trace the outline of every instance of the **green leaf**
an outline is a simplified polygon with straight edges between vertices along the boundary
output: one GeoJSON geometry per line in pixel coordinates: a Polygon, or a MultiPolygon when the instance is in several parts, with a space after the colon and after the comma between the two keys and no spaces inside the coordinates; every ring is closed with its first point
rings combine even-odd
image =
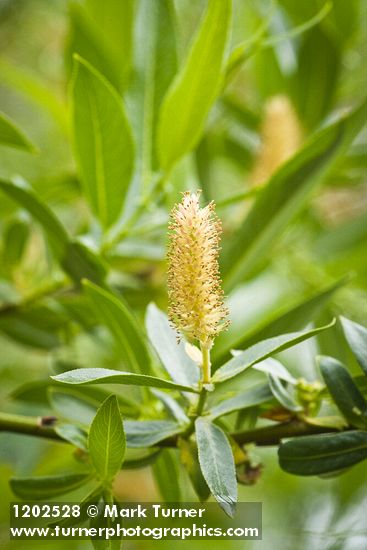
{"type": "MultiPolygon", "coordinates": [[[[110,393],[105,388],[89,386],[61,386],[48,380],[48,401],[61,417],[75,423],[85,426],[89,426],[95,415],[97,409],[110,393]]],[[[117,396],[120,410],[122,414],[133,418],[139,414],[139,404],[133,400],[130,396],[123,394],[117,396]]],[[[26,386],[26,395],[32,390],[32,386],[27,390],[26,386]]]]}
{"type": "Polygon", "coordinates": [[[279,403],[287,410],[296,412],[302,410],[302,407],[294,400],[292,396],[287,390],[281,380],[276,376],[269,374],[268,376],[270,388],[272,393],[279,403]]]}
{"type": "Polygon", "coordinates": [[[129,105],[134,119],[133,123],[138,147],[141,152],[138,169],[142,193],[146,191],[151,182],[152,170],[157,168],[156,141],[158,115],[162,100],[177,70],[176,19],[174,0],[161,0],[155,3],[148,0],[139,0],[135,23],[138,33],[144,34],[144,40],[137,40],[134,49],[134,70],[129,90],[129,105]]]}
{"type": "Polygon", "coordinates": [[[18,497],[25,500],[47,500],[70,492],[87,483],[90,479],[90,474],[71,474],[69,475],[61,475],[40,477],[24,478],[14,478],[10,479],[10,486],[14,494],[18,497]]]}
{"type": "Polygon", "coordinates": [[[56,433],[65,440],[86,452],[88,451],[87,434],[82,430],[78,427],[72,424],[63,424],[55,426],[56,433]]]}
{"type": "Polygon", "coordinates": [[[6,227],[4,234],[4,240],[2,257],[4,264],[4,268],[8,269],[12,269],[15,265],[21,261],[28,239],[30,232],[30,228],[29,223],[21,219],[13,219],[6,227]]]}
{"type": "Polygon", "coordinates": [[[258,371],[263,372],[267,374],[273,375],[282,380],[294,385],[297,381],[289,372],[280,361],[276,360],[272,358],[268,358],[262,362],[255,365],[253,368],[258,371]]]}
{"type": "Polygon", "coordinates": [[[178,438],[178,445],[180,452],[180,459],[186,470],[191,481],[193,487],[200,501],[203,502],[209,498],[210,494],[210,490],[204,478],[198,462],[198,451],[196,443],[191,440],[187,440],[182,438],[178,438]]]}
{"type": "Polygon", "coordinates": [[[362,368],[365,374],[367,375],[367,329],[361,325],[350,320],[344,317],[340,317],[341,322],[345,337],[348,343],[358,362],[362,368]]]}
{"type": "Polygon", "coordinates": [[[272,399],[272,394],[267,383],[253,387],[251,391],[240,393],[240,394],[225,400],[221,402],[217,405],[209,409],[209,415],[212,420],[219,417],[232,413],[232,412],[249,408],[254,407],[272,399]]]}
{"type": "Polygon", "coordinates": [[[335,471],[352,466],[367,458],[367,433],[360,431],[352,431],[348,432],[333,434],[324,434],[312,436],[304,436],[293,439],[281,444],[278,452],[280,465],[283,470],[293,474],[302,476],[317,475],[335,471]]]}
{"type": "Polygon", "coordinates": [[[68,40],[68,49],[70,54],[77,53],[89,62],[119,90],[123,88],[126,84],[131,67],[132,37],[134,26],[133,22],[134,10],[134,0],[108,0],[101,2],[94,0],[86,0],[85,9],[77,3],[71,3],[69,16],[70,26],[68,40]]]}
{"type": "Polygon", "coordinates": [[[51,376],[52,379],[65,384],[75,384],[79,385],[88,384],[99,384],[114,383],[119,384],[143,386],[177,390],[198,393],[197,388],[174,383],[174,382],[151,376],[137,374],[102,368],[82,368],[70,371],[55,376],[51,376]]]}
{"type": "Polygon", "coordinates": [[[217,426],[203,417],[199,417],[195,422],[196,436],[200,467],[207,484],[212,494],[224,511],[231,517],[233,517],[237,500],[237,485],[234,460],[230,444],[224,432],[217,426]]]}
{"type": "Polygon", "coordinates": [[[175,78],[164,99],[160,113],[158,127],[158,153],[162,170],[169,171],[173,164],[194,147],[201,135],[207,115],[211,107],[219,93],[223,75],[223,62],[229,33],[231,9],[231,0],[211,0],[197,35],[194,40],[187,58],[183,66],[175,78]]]}
{"type": "Polygon", "coordinates": [[[227,63],[226,74],[226,84],[233,79],[235,75],[245,62],[255,54],[259,54],[264,49],[270,48],[284,41],[285,42],[299,35],[304,33],[311,28],[319,24],[329,12],[332,4],[326,1],[322,8],[314,15],[309,14],[310,18],[299,25],[283,32],[281,32],[267,38],[266,33],[271,24],[276,5],[273,4],[266,17],[261,19],[261,23],[259,27],[251,38],[235,46],[231,52],[227,63]]]}
{"type": "Polygon", "coordinates": [[[10,395],[11,398],[17,400],[27,402],[25,403],[48,405],[47,392],[50,382],[48,378],[45,379],[37,380],[30,382],[26,382],[22,384],[13,390],[10,395]]]}
{"type": "Polygon", "coordinates": [[[183,425],[176,422],[163,420],[149,421],[131,421],[127,420],[125,423],[125,428],[127,444],[128,448],[141,447],[147,447],[152,446],[167,438],[181,433],[184,429],[183,425]]]}
{"type": "Polygon", "coordinates": [[[103,284],[106,274],[106,270],[99,257],[90,249],[80,242],[71,240],[68,244],[63,258],[61,262],[61,266],[78,284],[84,277],[97,284],[103,284]]]}
{"type": "Polygon", "coordinates": [[[42,203],[38,198],[30,186],[23,181],[19,179],[15,182],[0,179],[0,189],[27,211],[38,221],[44,230],[51,248],[56,258],[68,274],[78,283],[82,277],[87,277],[93,281],[102,283],[105,275],[105,270],[99,259],[88,249],[82,244],[71,239],[63,226],[46,204],[42,203]]]}
{"type": "Polygon", "coordinates": [[[80,395],[74,395],[58,387],[51,387],[48,391],[50,404],[57,413],[62,418],[85,426],[89,426],[95,416],[98,406],[94,400],[82,399],[80,395]]]}
{"type": "Polygon", "coordinates": [[[123,425],[117,399],[115,395],[111,395],[102,403],[95,416],[90,427],[88,438],[88,444],[91,461],[99,476],[104,482],[108,482],[112,480],[121,468],[125,454],[126,443],[123,425]]]}
{"type": "Polygon", "coordinates": [[[0,330],[12,339],[23,345],[46,350],[50,350],[59,346],[61,342],[59,334],[67,325],[67,320],[64,315],[60,315],[48,307],[40,305],[36,305],[31,307],[20,308],[10,306],[0,313],[0,330]]]}
{"type": "Polygon", "coordinates": [[[242,280],[250,276],[259,265],[265,260],[273,244],[310,197],[310,193],[334,165],[335,161],[345,153],[351,142],[361,129],[366,119],[367,113],[367,101],[364,101],[360,106],[333,124],[321,130],[312,137],[306,146],[280,168],[269,181],[258,197],[246,218],[229,245],[223,250],[222,273],[227,292],[242,280]]]}
{"type": "Polygon", "coordinates": [[[158,355],[164,367],[172,379],[177,383],[186,385],[197,384],[200,373],[199,368],[187,354],[185,350],[185,344],[183,340],[178,343],[176,333],[170,325],[166,315],[152,303],[148,305],[146,320],[146,329],[151,343],[158,355]]]}
{"type": "Polygon", "coordinates": [[[68,73],[72,73],[73,55],[77,54],[87,61],[105,77],[116,89],[120,89],[122,81],[122,71],[119,73],[113,62],[112,53],[106,42],[106,36],[99,28],[99,24],[93,20],[93,15],[82,5],[75,1],[71,1],[69,5],[69,26],[66,44],[66,68],[68,73]]]}
{"type": "Polygon", "coordinates": [[[0,145],[6,146],[23,150],[29,152],[34,153],[38,150],[35,147],[23,133],[5,114],[0,112],[0,145]]]}
{"type": "Polygon", "coordinates": [[[114,63],[122,85],[126,82],[131,65],[132,46],[134,23],[134,8],[135,0],[126,0],[122,2],[118,0],[108,0],[104,2],[97,0],[87,0],[87,8],[93,19],[99,28],[100,34],[104,39],[111,53],[111,58],[114,63]]]}
{"type": "Polygon", "coordinates": [[[0,179],[0,189],[27,211],[41,224],[47,235],[49,243],[55,255],[59,259],[63,257],[66,248],[68,244],[69,238],[67,232],[59,221],[46,204],[42,203],[38,198],[30,185],[23,180],[19,179],[14,182],[0,179]]]}
{"type": "Polygon", "coordinates": [[[319,356],[318,361],[321,372],[330,393],[337,406],[343,415],[351,425],[360,428],[367,428],[367,404],[363,396],[354,382],[352,377],[342,363],[331,357],[323,356],[319,356]]]}
{"type": "Polygon", "coordinates": [[[296,332],[283,335],[268,339],[258,343],[249,348],[241,354],[235,356],[216,371],[212,379],[213,383],[223,382],[241,373],[253,365],[260,362],[274,354],[289,348],[299,343],[312,337],[334,325],[334,320],[332,323],[323,327],[302,332],[296,332]]]}
{"type": "Polygon", "coordinates": [[[114,338],[123,364],[127,368],[137,373],[141,372],[147,374],[151,372],[151,362],[144,336],[141,331],[138,322],[121,297],[118,298],[111,293],[87,281],[83,281],[83,286],[92,306],[97,319],[103,323],[110,331],[114,338]]]}
{"type": "Polygon", "coordinates": [[[182,501],[182,497],[180,483],[180,470],[175,451],[165,448],[154,463],[152,469],[155,481],[163,501],[166,502],[173,502],[177,503],[182,501]]]}
{"type": "Polygon", "coordinates": [[[249,332],[240,331],[240,329],[236,330],[236,335],[232,336],[231,330],[226,333],[222,333],[213,351],[213,360],[217,365],[219,358],[222,362],[230,358],[229,348],[244,349],[262,340],[283,334],[289,331],[301,330],[305,328],[309,323],[313,321],[331,298],[335,292],[348,282],[348,278],[343,278],[338,281],[291,307],[275,313],[271,315],[270,319],[264,319],[260,325],[256,326],[249,332]]]}
{"type": "Polygon", "coordinates": [[[126,197],[134,166],[134,146],[130,128],[121,100],[110,84],[88,63],[75,55],[75,69],[72,88],[74,140],[78,165],[87,197],[94,212],[105,227],[109,226],[117,220],[121,213],[126,197]]]}
{"type": "Polygon", "coordinates": [[[339,48],[337,43],[329,33],[324,31],[320,25],[305,34],[298,52],[298,70],[294,76],[295,84],[295,90],[294,99],[298,109],[299,115],[309,128],[311,128],[318,124],[329,110],[337,88],[336,84],[341,65],[341,57],[339,48]]]}
{"type": "Polygon", "coordinates": [[[156,389],[152,389],[151,391],[163,404],[170,414],[174,417],[177,422],[185,424],[190,421],[189,420],[184,410],[181,406],[176,399],[175,399],[170,395],[166,393],[156,389]]]}
{"type": "Polygon", "coordinates": [[[138,469],[142,468],[151,464],[155,461],[162,451],[162,448],[155,448],[143,449],[143,450],[136,448],[131,449],[127,448],[127,452],[125,458],[122,469],[138,469]]]}

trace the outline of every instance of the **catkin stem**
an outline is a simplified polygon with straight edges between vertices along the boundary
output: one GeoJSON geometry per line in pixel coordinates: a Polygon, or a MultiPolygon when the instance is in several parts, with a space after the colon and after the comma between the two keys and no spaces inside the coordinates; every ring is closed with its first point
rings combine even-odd
{"type": "Polygon", "coordinates": [[[202,383],[205,384],[210,384],[211,380],[211,371],[210,350],[210,346],[209,346],[205,344],[201,344],[201,349],[203,361],[202,362],[202,383]]]}

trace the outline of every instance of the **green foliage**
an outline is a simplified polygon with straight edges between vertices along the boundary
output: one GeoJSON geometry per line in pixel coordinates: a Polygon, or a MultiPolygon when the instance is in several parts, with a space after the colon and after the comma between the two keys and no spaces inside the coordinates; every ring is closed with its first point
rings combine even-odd
{"type": "Polygon", "coordinates": [[[72,474],[68,475],[64,475],[26,478],[13,478],[9,481],[14,494],[20,498],[27,500],[42,500],[59,496],[72,491],[85,484],[90,478],[90,474],[72,474]]]}
{"type": "Polygon", "coordinates": [[[338,361],[332,358],[326,357],[320,357],[319,362],[320,368],[328,389],[336,404],[342,413],[351,425],[362,429],[367,427],[367,403],[355,384],[351,376],[343,365],[338,361]]]}
{"type": "Polygon", "coordinates": [[[93,67],[79,57],[75,57],[75,66],[72,90],[74,139],[81,178],[84,184],[86,194],[93,210],[98,218],[105,227],[110,226],[119,216],[125,201],[128,187],[133,173],[134,157],[133,143],[131,133],[122,102],[114,90],[93,67]]]}
{"type": "Polygon", "coordinates": [[[196,431],[199,460],[202,472],[206,482],[211,492],[225,512],[232,517],[235,511],[235,504],[237,500],[237,487],[233,456],[231,448],[227,438],[223,431],[209,420],[202,417],[196,420],[196,431]]]}
{"type": "Polygon", "coordinates": [[[35,152],[36,149],[28,139],[15,125],[7,116],[0,112],[0,145],[17,148],[29,152],[35,152]]]}
{"type": "Polygon", "coordinates": [[[337,472],[353,465],[367,458],[367,433],[359,431],[346,432],[346,433],[301,437],[283,444],[279,450],[279,459],[281,467],[286,471],[298,475],[318,475],[333,472],[337,472]]]}
{"type": "Polygon", "coordinates": [[[114,337],[118,348],[118,352],[123,364],[130,370],[137,373],[142,372],[145,374],[151,373],[150,363],[150,359],[145,341],[136,319],[123,300],[85,280],[84,285],[85,292],[91,303],[97,318],[104,325],[108,327],[114,337]]]}
{"type": "Polygon", "coordinates": [[[222,401],[210,409],[209,412],[210,418],[213,420],[217,418],[231,413],[235,411],[244,410],[261,404],[270,400],[272,396],[271,392],[267,384],[263,384],[253,388],[249,391],[242,392],[238,395],[222,401]]]}
{"type": "Polygon", "coordinates": [[[175,422],[167,420],[162,420],[158,421],[125,421],[125,427],[127,440],[129,447],[145,448],[146,447],[153,446],[167,438],[177,435],[183,431],[183,426],[175,422]]]}
{"type": "Polygon", "coordinates": [[[170,326],[166,315],[162,312],[153,303],[148,305],[146,320],[146,325],[148,336],[164,367],[167,372],[175,382],[186,384],[196,384],[199,377],[199,373],[198,368],[185,351],[183,341],[177,343],[177,336],[174,331],[170,326]]]}
{"type": "Polygon", "coordinates": [[[367,375],[367,332],[366,328],[348,319],[342,317],[341,321],[345,337],[353,352],[358,362],[362,368],[365,374],[367,375]]]}
{"type": "Polygon", "coordinates": [[[198,389],[194,387],[177,384],[171,381],[147,375],[143,375],[100,368],[81,368],[50,377],[55,380],[64,384],[76,384],[80,385],[87,384],[95,384],[112,383],[162,388],[171,389],[175,389],[197,393],[198,389]]]}
{"type": "Polygon", "coordinates": [[[209,3],[207,12],[185,62],[168,91],[162,105],[158,125],[158,149],[161,167],[164,171],[169,171],[175,162],[192,149],[199,139],[207,115],[219,91],[223,76],[223,63],[230,23],[231,7],[231,0],[213,0],[209,3]]]}
{"type": "Polygon", "coordinates": [[[333,323],[329,325],[308,331],[287,334],[272,338],[267,339],[249,348],[226,363],[216,371],[213,377],[213,382],[222,382],[242,373],[256,363],[262,361],[273,354],[282,351],[314,336],[320,332],[331,327],[333,323]]]}
{"type": "Polygon", "coordinates": [[[113,479],[120,469],[125,455],[126,444],[124,431],[117,400],[116,395],[111,395],[102,404],[98,410],[90,426],[88,438],[88,447],[91,461],[95,469],[100,480],[104,483],[108,483],[113,479]]]}

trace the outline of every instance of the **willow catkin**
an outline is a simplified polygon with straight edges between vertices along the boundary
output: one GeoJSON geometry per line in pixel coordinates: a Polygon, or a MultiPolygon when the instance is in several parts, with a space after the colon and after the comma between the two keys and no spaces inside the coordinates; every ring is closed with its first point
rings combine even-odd
{"type": "Polygon", "coordinates": [[[213,340],[228,324],[226,320],[228,311],[224,304],[219,271],[218,258],[220,237],[222,230],[220,221],[215,213],[215,207],[213,202],[201,209],[199,205],[199,193],[184,192],[182,201],[174,207],[171,213],[168,256],[169,265],[168,274],[169,318],[176,329],[191,341],[197,341],[203,346],[210,346],[213,340]]]}
{"type": "Polygon", "coordinates": [[[257,156],[251,177],[251,181],[254,186],[259,185],[265,182],[276,170],[280,165],[291,157],[298,149],[302,142],[302,133],[301,126],[293,107],[287,96],[281,95],[277,95],[269,99],[265,106],[265,114],[261,130],[262,144],[257,156]]]}

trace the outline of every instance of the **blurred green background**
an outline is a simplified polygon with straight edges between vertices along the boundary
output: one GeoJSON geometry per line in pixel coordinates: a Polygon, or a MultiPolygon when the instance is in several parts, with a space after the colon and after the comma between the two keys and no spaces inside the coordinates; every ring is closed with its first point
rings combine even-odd
{"type": "MultiPolygon", "coordinates": [[[[231,46],[248,41],[248,58],[235,73],[209,115],[204,132],[194,152],[179,163],[172,176],[164,208],[151,209],[139,232],[108,256],[111,278],[141,317],[148,302],[155,299],[163,308],[166,302],[164,253],[167,212],[184,188],[201,187],[205,200],[215,199],[225,229],[223,244],[235,234],[261,185],[323,124],[364,99],[366,92],[367,26],[367,3],[362,0],[334,0],[328,4],[317,0],[235,0],[231,46]],[[231,200],[239,194],[242,200],[231,200]]],[[[327,321],[339,312],[367,325],[367,227],[367,133],[363,131],[297,213],[289,218],[249,275],[228,294],[232,323],[231,330],[218,340],[218,354],[245,332],[250,337],[277,316],[348,274],[351,279],[334,294],[329,302],[313,311],[317,321],[327,321]]],[[[24,176],[73,234],[98,240],[98,227],[93,226],[73,161],[66,107],[73,50],[84,55],[87,42],[93,40],[80,15],[86,3],[61,0],[0,0],[0,107],[26,134],[40,151],[36,156],[0,146],[0,177],[24,176]]],[[[47,252],[39,227],[3,194],[0,198],[1,259],[0,270],[0,410],[36,415],[50,412],[50,407],[35,394],[19,401],[10,395],[22,383],[47,377],[51,365],[60,360],[113,366],[119,361],[107,334],[100,332],[97,341],[74,320],[70,323],[63,308],[73,307],[73,299],[46,300],[16,316],[7,310],[8,305],[27,298],[44,285],[64,283],[63,276],[47,252]],[[47,345],[50,333],[57,339],[57,345],[47,345]]],[[[358,465],[342,476],[333,479],[299,478],[283,473],[277,464],[275,449],[255,449],[266,466],[256,486],[240,488],[241,501],[263,501],[263,542],[220,542],[223,548],[322,549],[364,550],[367,545],[366,515],[367,509],[365,464],[358,465]]],[[[38,548],[40,542],[8,542],[8,501],[12,499],[7,479],[12,475],[44,474],[76,468],[70,447],[20,435],[0,434],[1,491],[0,520],[0,544],[2,548],[38,548]]],[[[147,24],[161,0],[135,0],[134,11],[132,68],[123,83],[127,112],[139,143],[139,128],[136,103],[152,77],[146,73],[149,30],[147,24]]],[[[312,380],[317,376],[314,358],[317,352],[346,358],[339,331],[336,327],[317,341],[308,342],[282,355],[292,372],[312,380]]],[[[177,59],[183,59],[206,2],[202,1],[176,0],[174,4],[177,30],[177,59]]],[[[153,500],[159,495],[149,470],[123,473],[117,490],[122,499],[153,500]]],[[[173,542],[127,542],[125,548],[170,548],[173,542]]],[[[89,48],[89,60],[106,68],[97,39],[95,52],[89,48]]],[[[212,547],[212,541],[196,542],[174,542],[196,548],[212,547]]],[[[167,39],[160,61],[163,65],[172,53],[167,39]]],[[[68,542],[69,548],[89,548],[89,543],[68,542]]],[[[44,543],[42,548],[65,548],[65,543],[44,543]]],[[[117,77],[112,63],[106,75],[112,82],[117,77]]],[[[107,40],[101,18],[98,39],[107,40]]]]}

